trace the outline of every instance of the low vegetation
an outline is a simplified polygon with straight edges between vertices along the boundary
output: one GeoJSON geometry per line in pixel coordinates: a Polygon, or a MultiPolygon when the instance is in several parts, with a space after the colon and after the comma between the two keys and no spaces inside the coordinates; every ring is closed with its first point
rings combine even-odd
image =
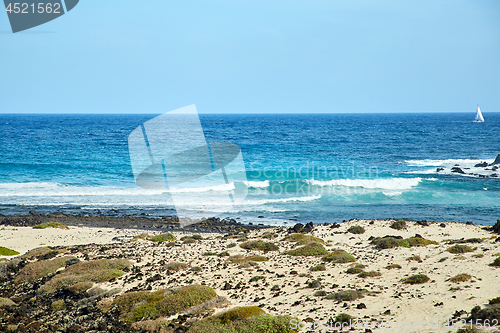
{"type": "Polygon", "coordinates": [[[311,271],[326,271],[326,266],[324,264],[321,264],[311,267],[311,271]]]}
{"type": "Polygon", "coordinates": [[[447,244],[456,244],[473,243],[482,243],[483,241],[482,239],[478,238],[470,238],[468,239],[459,239],[449,240],[448,239],[447,244]]]}
{"type": "Polygon", "coordinates": [[[427,282],[431,279],[426,275],[422,274],[415,274],[417,275],[413,275],[403,280],[404,283],[413,285],[416,284],[422,284],[427,282]]]}
{"type": "Polygon", "coordinates": [[[170,316],[190,308],[201,304],[215,297],[216,293],[213,289],[207,286],[195,285],[189,285],[176,290],[171,289],[161,290],[153,292],[144,291],[130,292],[118,296],[113,302],[120,314],[121,319],[128,322],[135,322],[143,320],[153,320],[163,316],[170,316]]]}
{"type": "Polygon", "coordinates": [[[397,230],[402,230],[408,227],[407,226],[406,222],[404,220],[394,221],[390,226],[390,228],[397,230]]]}
{"type": "Polygon", "coordinates": [[[489,299],[489,304],[491,305],[496,304],[500,304],[500,297],[495,297],[497,298],[494,298],[490,300],[489,299]]]}
{"type": "Polygon", "coordinates": [[[389,270],[394,269],[401,269],[402,267],[401,265],[397,264],[391,264],[385,267],[385,268],[389,270]]]}
{"type": "Polygon", "coordinates": [[[366,272],[360,272],[362,273],[358,274],[358,277],[364,278],[373,277],[380,277],[382,274],[380,272],[376,271],[368,271],[366,272]]]}
{"type": "Polygon", "coordinates": [[[337,249],[326,255],[323,258],[324,261],[336,263],[342,263],[355,262],[356,260],[357,259],[350,254],[343,250],[337,249]]]}
{"type": "Polygon", "coordinates": [[[218,333],[293,333],[298,331],[291,329],[290,321],[293,317],[285,316],[272,316],[267,314],[258,307],[249,306],[245,307],[234,308],[218,315],[206,318],[195,323],[187,332],[190,333],[205,333],[209,332],[218,333]]]}
{"type": "Polygon", "coordinates": [[[346,325],[352,325],[353,322],[355,318],[354,317],[344,313],[341,313],[335,317],[334,323],[337,323],[348,327],[350,327],[346,325]]]}
{"type": "Polygon", "coordinates": [[[247,241],[243,243],[242,242],[239,246],[244,249],[250,250],[271,251],[275,251],[279,250],[279,247],[275,244],[271,242],[266,242],[262,240],[255,240],[253,241],[247,241]]]}
{"type": "Polygon", "coordinates": [[[351,274],[358,274],[363,272],[364,268],[366,268],[366,265],[360,264],[357,265],[353,267],[349,267],[351,268],[347,269],[346,273],[351,274]]]}
{"type": "Polygon", "coordinates": [[[0,247],[0,255],[3,256],[11,256],[20,254],[20,253],[14,250],[1,246],[0,247]]]}
{"type": "Polygon", "coordinates": [[[65,229],[69,229],[69,227],[68,226],[58,222],[43,222],[45,223],[38,224],[33,226],[34,229],[43,229],[50,228],[65,229]]]}
{"type": "Polygon", "coordinates": [[[460,254],[474,251],[474,249],[466,245],[457,244],[448,248],[447,251],[453,254],[460,254]]]}
{"type": "Polygon", "coordinates": [[[285,252],[283,253],[285,254],[295,256],[315,256],[328,254],[328,252],[321,243],[312,242],[308,244],[285,252]]]}
{"type": "Polygon", "coordinates": [[[470,280],[471,278],[472,277],[468,274],[462,273],[463,274],[459,274],[449,279],[449,281],[456,283],[465,282],[470,280]]]}
{"type": "Polygon", "coordinates": [[[170,233],[156,235],[152,236],[146,233],[142,233],[142,234],[136,236],[130,241],[135,242],[139,240],[146,240],[154,242],[171,242],[176,240],[176,237],[170,233]]]}
{"type": "Polygon", "coordinates": [[[284,238],[284,240],[291,242],[295,242],[300,245],[305,245],[312,242],[315,242],[323,244],[325,243],[322,239],[309,235],[298,233],[292,233],[284,238]]]}
{"type": "Polygon", "coordinates": [[[363,298],[364,296],[363,292],[356,290],[345,290],[334,293],[329,294],[325,297],[328,299],[332,299],[338,301],[353,301],[360,298],[363,298]]]}
{"type": "Polygon", "coordinates": [[[398,247],[409,247],[422,246],[426,246],[431,244],[438,245],[438,242],[437,242],[419,237],[412,237],[405,239],[401,237],[397,236],[386,236],[374,238],[371,242],[371,244],[375,245],[377,249],[381,250],[382,249],[386,249],[398,247]]]}
{"type": "Polygon", "coordinates": [[[66,268],[43,285],[41,289],[43,293],[53,293],[63,288],[67,289],[79,283],[83,283],[87,282],[87,284],[80,285],[83,286],[91,287],[93,282],[94,283],[106,282],[118,277],[124,275],[123,269],[127,268],[131,265],[127,260],[117,259],[113,260],[105,259],[98,259],[96,260],[79,262],[66,268]]]}
{"type": "Polygon", "coordinates": [[[29,263],[19,271],[14,280],[15,283],[35,282],[37,280],[47,276],[50,274],[54,273],[59,269],[66,266],[66,261],[75,257],[64,256],[66,257],[60,257],[48,260],[41,260],[29,263]]]}
{"type": "Polygon", "coordinates": [[[480,306],[476,306],[470,310],[470,319],[472,319],[474,323],[475,322],[481,322],[479,321],[485,322],[487,319],[490,323],[494,320],[500,320],[500,304],[495,304],[488,306],[483,309],[482,310],[480,306]]]}
{"type": "Polygon", "coordinates": [[[365,233],[365,229],[361,226],[352,226],[346,231],[353,234],[363,234],[365,233]]]}

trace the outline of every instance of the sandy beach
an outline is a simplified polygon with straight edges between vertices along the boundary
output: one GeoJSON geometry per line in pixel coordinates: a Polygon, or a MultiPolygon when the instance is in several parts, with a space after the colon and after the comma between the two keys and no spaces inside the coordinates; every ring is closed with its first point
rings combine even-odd
{"type": "MultiPolygon", "coordinates": [[[[422,331],[443,332],[456,331],[460,326],[448,327],[451,319],[467,319],[473,306],[485,307],[491,299],[500,296],[500,268],[490,265],[500,254],[499,236],[482,226],[459,223],[420,223],[405,220],[394,230],[394,220],[352,220],[338,224],[315,225],[312,231],[305,233],[293,233],[288,227],[276,227],[226,234],[204,233],[192,238],[193,233],[172,231],[175,241],[156,242],[148,239],[143,230],[82,227],[35,229],[28,227],[0,226],[0,245],[20,252],[21,256],[36,248],[50,246],[54,249],[65,249],[81,261],[118,258],[129,260],[131,267],[123,275],[108,282],[95,283],[103,290],[114,290],[111,300],[124,293],[140,290],[152,291],[198,284],[208,286],[227,301],[209,311],[214,316],[235,307],[258,306],[268,314],[292,317],[291,326],[301,331],[333,332],[336,328],[326,326],[328,320],[344,313],[358,320],[353,330],[362,331],[384,327],[407,332],[422,331]],[[287,253],[303,246],[313,240],[329,253],[342,249],[354,257],[355,261],[338,263],[321,255],[304,256],[287,253]],[[381,248],[374,241],[388,235],[401,240],[418,238],[433,242],[427,245],[381,248]],[[247,243],[257,241],[277,245],[268,251],[241,248],[247,243]],[[412,284],[403,281],[417,274],[429,277],[424,283],[412,284]],[[450,246],[462,246],[461,253],[450,253],[450,246]],[[181,264],[181,269],[168,269],[173,262],[181,264]],[[359,231],[350,227],[362,227],[364,232],[359,231]]],[[[2,297],[13,296],[13,288],[4,288],[2,297]]],[[[149,236],[160,235],[160,231],[149,231],[149,236]]],[[[174,321],[176,314],[167,318],[174,321]]]]}

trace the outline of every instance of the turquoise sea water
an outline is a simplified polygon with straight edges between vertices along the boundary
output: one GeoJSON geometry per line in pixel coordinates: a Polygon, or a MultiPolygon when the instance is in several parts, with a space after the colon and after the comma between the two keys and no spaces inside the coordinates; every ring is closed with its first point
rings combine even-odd
{"type": "MultiPolygon", "coordinates": [[[[490,225],[500,218],[500,178],[481,178],[472,175],[451,173],[450,168],[457,164],[469,172],[491,174],[473,166],[481,161],[492,162],[500,151],[499,131],[500,113],[484,113],[485,123],[473,123],[474,112],[467,114],[461,113],[415,114],[199,115],[208,142],[220,141],[237,143],[241,148],[247,173],[249,192],[245,202],[222,214],[246,222],[278,224],[312,221],[316,223],[340,221],[352,218],[408,218],[421,220],[473,222],[490,225]],[[436,172],[437,167],[444,167],[444,171],[436,172]]],[[[135,185],[128,153],[127,139],[131,131],[156,115],[27,115],[1,114],[0,119],[0,214],[26,213],[31,210],[46,212],[94,213],[98,210],[112,215],[145,214],[152,216],[171,215],[175,213],[164,191],[141,189],[135,185]]],[[[193,201],[218,189],[204,189],[191,195],[193,201]]]]}

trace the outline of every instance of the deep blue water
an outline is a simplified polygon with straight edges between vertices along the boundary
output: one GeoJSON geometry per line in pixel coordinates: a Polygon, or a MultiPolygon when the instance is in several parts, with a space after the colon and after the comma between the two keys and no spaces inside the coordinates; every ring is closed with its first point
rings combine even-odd
{"type": "MultiPolygon", "coordinates": [[[[207,141],[233,142],[240,146],[246,166],[249,191],[246,201],[223,214],[247,222],[264,222],[257,216],[265,216],[267,222],[280,224],[295,219],[300,222],[330,222],[353,218],[405,218],[439,221],[469,221],[490,225],[500,218],[500,178],[482,178],[448,172],[457,163],[468,173],[496,173],[473,167],[479,160],[492,162],[500,151],[499,133],[500,113],[485,113],[485,123],[473,123],[474,112],[442,114],[360,114],[262,115],[199,115],[207,141]],[[435,172],[437,167],[444,167],[445,171],[435,172]]],[[[175,214],[165,192],[136,188],[129,156],[127,139],[131,131],[156,115],[36,115],[0,114],[0,213],[9,214],[37,211],[91,212],[118,209],[120,214],[139,214],[144,212],[153,216],[175,214]]],[[[205,193],[193,193],[194,200],[205,193]]]]}

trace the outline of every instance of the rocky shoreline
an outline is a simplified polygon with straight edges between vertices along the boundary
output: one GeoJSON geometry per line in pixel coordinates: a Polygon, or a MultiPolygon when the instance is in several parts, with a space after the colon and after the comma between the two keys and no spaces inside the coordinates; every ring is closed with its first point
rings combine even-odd
{"type": "Polygon", "coordinates": [[[42,214],[35,212],[31,212],[28,214],[4,215],[0,214],[0,225],[6,225],[24,227],[32,227],[38,224],[52,222],[61,223],[70,226],[89,227],[134,229],[176,231],[207,232],[217,232],[222,233],[239,231],[244,228],[249,229],[253,229],[263,227],[263,225],[245,225],[230,218],[223,219],[212,217],[185,227],[181,227],[177,218],[168,216],[160,218],[156,218],[129,216],[111,216],[102,214],[98,215],[90,214],[70,214],[58,213],[42,214]]]}

